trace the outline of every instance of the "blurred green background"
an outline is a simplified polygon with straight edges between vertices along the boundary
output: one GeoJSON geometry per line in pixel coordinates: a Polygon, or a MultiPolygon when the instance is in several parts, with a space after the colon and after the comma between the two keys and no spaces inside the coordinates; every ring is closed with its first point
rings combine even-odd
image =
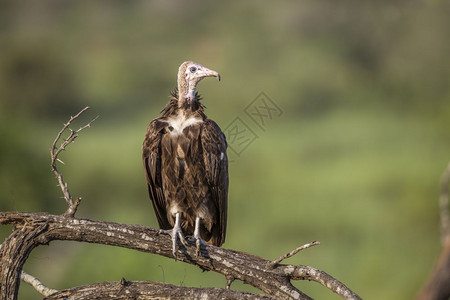
{"type": "MultiPolygon", "coordinates": [[[[438,204],[439,178],[450,157],[450,5],[448,1],[249,1],[243,2],[161,1],[2,1],[0,12],[0,210],[41,211],[59,214],[65,210],[65,204],[50,168],[48,148],[65,121],[87,105],[93,107],[72,127],[77,128],[96,116],[101,115],[60,158],[67,164],[60,166],[74,196],[84,197],[77,217],[153,226],[157,224],[147,192],[141,158],[141,145],[147,125],[167,103],[170,91],[175,87],[177,67],[185,60],[193,60],[222,73],[222,82],[206,79],[198,86],[209,116],[224,129],[237,117],[258,136],[239,156],[230,151],[229,214],[226,247],[248,252],[269,259],[277,257],[304,243],[319,240],[321,245],[302,252],[285,263],[311,265],[330,273],[366,299],[412,299],[432,270],[440,249],[438,204]],[[245,113],[245,108],[263,91],[284,113],[267,121],[263,130],[245,113]]],[[[122,279],[162,281],[186,286],[225,287],[225,277],[173,260],[113,247],[67,242],[52,242],[33,251],[24,268],[51,287],[61,289],[88,283],[122,279]]],[[[295,285],[316,299],[339,299],[336,295],[314,282],[299,282],[295,285]]],[[[26,284],[21,284],[20,299],[34,299],[40,296],[26,284]]],[[[234,282],[231,288],[255,291],[246,285],[234,282]]],[[[11,228],[1,227],[2,241],[9,233],[11,228]]]]}

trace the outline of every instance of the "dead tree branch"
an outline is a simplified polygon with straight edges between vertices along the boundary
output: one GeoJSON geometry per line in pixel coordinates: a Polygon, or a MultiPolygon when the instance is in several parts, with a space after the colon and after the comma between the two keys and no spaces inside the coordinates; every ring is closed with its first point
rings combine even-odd
{"type": "Polygon", "coordinates": [[[50,149],[51,159],[51,164],[52,170],[55,175],[57,179],[68,207],[67,212],[66,210],[65,215],[73,217],[81,200],[81,197],[77,197],[74,201],[69,191],[67,183],[64,181],[62,173],[57,170],[56,163],[60,162],[64,164],[58,157],[62,151],[64,151],[68,145],[74,142],[80,132],[85,129],[90,127],[92,123],[98,118],[98,116],[85,125],[81,127],[77,130],[73,130],[69,128],[72,123],[86,111],[90,107],[86,107],[74,116],[70,118],[68,122],[64,124],[63,128],[59,131],[50,149]],[[63,143],[62,141],[58,147],[57,145],[61,138],[63,134],[67,130],[71,131],[70,132],[67,138],[63,138],[63,143]]]}
{"type": "Polygon", "coordinates": [[[293,256],[302,250],[320,244],[318,241],[313,241],[313,242],[303,245],[280,257],[274,260],[270,263],[270,267],[273,267],[278,264],[282,261],[293,256]]]}
{"type": "Polygon", "coordinates": [[[250,300],[265,299],[269,300],[274,298],[263,295],[257,295],[245,292],[229,290],[218,288],[205,288],[185,287],[164,283],[133,281],[126,281],[124,279],[118,282],[106,282],[77,287],[61,291],[45,298],[45,300],[74,299],[82,300],[97,299],[162,299],[184,299],[188,300],[193,299],[241,299],[250,300]]]}
{"type": "Polygon", "coordinates": [[[13,232],[2,244],[0,256],[0,299],[17,299],[17,295],[20,282],[20,277],[23,265],[33,249],[41,243],[36,237],[39,237],[48,227],[46,222],[40,222],[35,224],[31,224],[32,220],[24,220],[24,222],[20,229],[15,229],[13,232]]]}
{"type": "MultiPolygon", "coordinates": [[[[0,212],[0,224],[12,224],[16,228],[11,237],[6,241],[13,244],[4,246],[9,249],[12,245],[12,250],[2,252],[1,286],[6,286],[11,283],[4,274],[9,274],[21,267],[23,253],[29,254],[38,244],[47,244],[54,240],[66,240],[118,246],[172,258],[172,247],[170,235],[162,231],[143,226],[121,224],[109,222],[100,222],[84,219],[78,219],[62,216],[39,213],[0,212]],[[12,243],[12,239],[23,236],[20,249],[16,249],[17,243],[12,243]]],[[[317,282],[346,299],[361,299],[343,284],[324,272],[308,266],[283,265],[279,264],[272,268],[271,261],[247,253],[211,246],[202,249],[202,255],[196,256],[195,242],[188,239],[189,245],[178,255],[178,260],[195,265],[206,271],[214,271],[222,274],[227,278],[238,279],[259,289],[270,296],[282,299],[311,299],[292,285],[290,280],[308,280],[317,282]]]]}
{"type": "Polygon", "coordinates": [[[36,291],[45,296],[49,296],[53,294],[58,292],[57,290],[49,288],[46,286],[39,280],[35,277],[29,274],[22,270],[21,275],[21,280],[35,288],[36,291]]]}
{"type": "Polygon", "coordinates": [[[449,195],[450,173],[450,162],[441,177],[441,191],[439,199],[441,230],[441,237],[442,249],[435,268],[424,287],[417,298],[419,300],[446,300],[450,298],[450,228],[449,205],[449,195]]]}
{"type": "Polygon", "coordinates": [[[445,244],[445,241],[450,238],[450,222],[449,199],[449,195],[450,173],[450,162],[446,169],[443,173],[441,177],[441,191],[439,201],[440,212],[441,228],[441,240],[442,244],[445,244]]]}

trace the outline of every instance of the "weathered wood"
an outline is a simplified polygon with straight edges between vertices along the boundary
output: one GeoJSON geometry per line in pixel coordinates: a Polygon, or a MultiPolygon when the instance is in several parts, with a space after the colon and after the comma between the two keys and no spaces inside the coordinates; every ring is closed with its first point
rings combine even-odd
{"type": "Polygon", "coordinates": [[[22,270],[21,275],[21,281],[25,282],[32,286],[35,290],[44,296],[48,296],[58,292],[58,290],[50,288],[46,286],[37,278],[29,274],[22,270]]]}
{"type": "Polygon", "coordinates": [[[428,281],[416,299],[419,300],[446,300],[450,299],[450,237],[444,245],[433,272],[429,278],[428,281]]]}
{"type": "MultiPolygon", "coordinates": [[[[0,224],[13,224],[16,228],[12,236],[7,240],[8,244],[3,245],[1,252],[2,273],[1,290],[18,287],[18,280],[22,265],[30,251],[38,244],[46,244],[54,240],[68,240],[118,246],[145,252],[157,254],[167,257],[172,257],[171,236],[163,231],[139,225],[130,225],[107,222],[102,222],[41,213],[0,212],[0,224]],[[30,242],[25,243],[26,256],[20,251],[22,246],[12,245],[20,231],[30,232],[30,242]],[[14,270],[16,286],[8,286],[10,280],[2,275],[8,269],[14,270]],[[15,255],[19,256],[24,255],[20,262],[12,265],[15,255]]],[[[290,280],[310,280],[318,282],[344,298],[349,299],[361,299],[358,296],[341,283],[322,271],[306,266],[283,265],[279,264],[272,267],[271,261],[242,252],[211,246],[202,249],[202,255],[196,256],[195,242],[188,239],[189,244],[187,248],[181,248],[182,252],[178,254],[178,259],[185,262],[199,266],[202,270],[211,270],[222,274],[229,280],[238,279],[257,288],[271,296],[282,299],[311,299],[292,285],[290,280]]],[[[15,299],[14,297],[3,299],[15,299]]]]}
{"type": "Polygon", "coordinates": [[[22,229],[15,229],[11,235],[2,243],[0,254],[0,299],[16,299],[20,282],[22,268],[32,250],[42,242],[39,237],[47,228],[46,221],[33,224],[24,223],[22,229]]]}
{"type": "Polygon", "coordinates": [[[449,198],[450,190],[449,192],[450,176],[450,164],[449,162],[441,177],[441,191],[439,199],[441,227],[441,235],[442,249],[434,270],[416,299],[419,300],[445,300],[450,299],[450,223],[449,198]]]}
{"type": "Polygon", "coordinates": [[[107,282],[88,285],[68,289],[51,295],[45,298],[45,300],[70,299],[84,300],[93,299],[137,299],[142,300],[157,299],[161,300],[168,299],[176,299],[183,300],[200,299],[204,300],[211,299],[224,299],[265,300],[276,299],[271,297],[263,295],[257,295],[245,292],[216,288],[205,288],[183,287],[165,283],[152,282],[130,281],[123,280],[119,282],[107,282]]]}

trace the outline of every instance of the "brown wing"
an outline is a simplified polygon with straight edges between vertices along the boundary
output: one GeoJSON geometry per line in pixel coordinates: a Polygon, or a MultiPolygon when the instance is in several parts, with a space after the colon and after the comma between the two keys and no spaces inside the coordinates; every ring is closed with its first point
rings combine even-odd
{"type": "Polygon", "coordinates": [[[228,175],[228,161],[226,151],[227,145],[225,136],[222,132],[217,124],[213,120],[206,119],[203,124],[201,135],[201,139],[203,154],[203,158],[207,182],[211,192],[212,200],[217,208],[219,217],[216,221],[211,231],[212,235],[211,242],[215,245],[219,246],[224,243],[226,234],[227,216],[227,202],[229,178],[228,175]]]}
{"type": "Polygon", "coordinates": [[[161,142],[164,129],[167,124],[158,119],[155,119],[149,124],[143,144],[143,161],[145,169],[148,188],[149,193],[158,222],[161,229],[172,229],[167,219],[166,206],[166,200],[162,189],[161,168],[161,142]]]}

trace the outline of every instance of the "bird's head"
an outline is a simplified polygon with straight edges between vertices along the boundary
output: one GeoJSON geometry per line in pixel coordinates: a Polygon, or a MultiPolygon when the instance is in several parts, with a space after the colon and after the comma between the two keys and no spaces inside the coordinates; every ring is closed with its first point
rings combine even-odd
{"type": "Polygon", "coordinates": [[[188,61],[181,64],[179,68],[178,75],[178,84],[179,98],[184,97],[182,98],[192,99],[195,97],[196,89],[197,84],[205,77],[217,77],[220,82],[220,75],[215,71],[209,69],[200,64],[190,61],[188,61]]]}

